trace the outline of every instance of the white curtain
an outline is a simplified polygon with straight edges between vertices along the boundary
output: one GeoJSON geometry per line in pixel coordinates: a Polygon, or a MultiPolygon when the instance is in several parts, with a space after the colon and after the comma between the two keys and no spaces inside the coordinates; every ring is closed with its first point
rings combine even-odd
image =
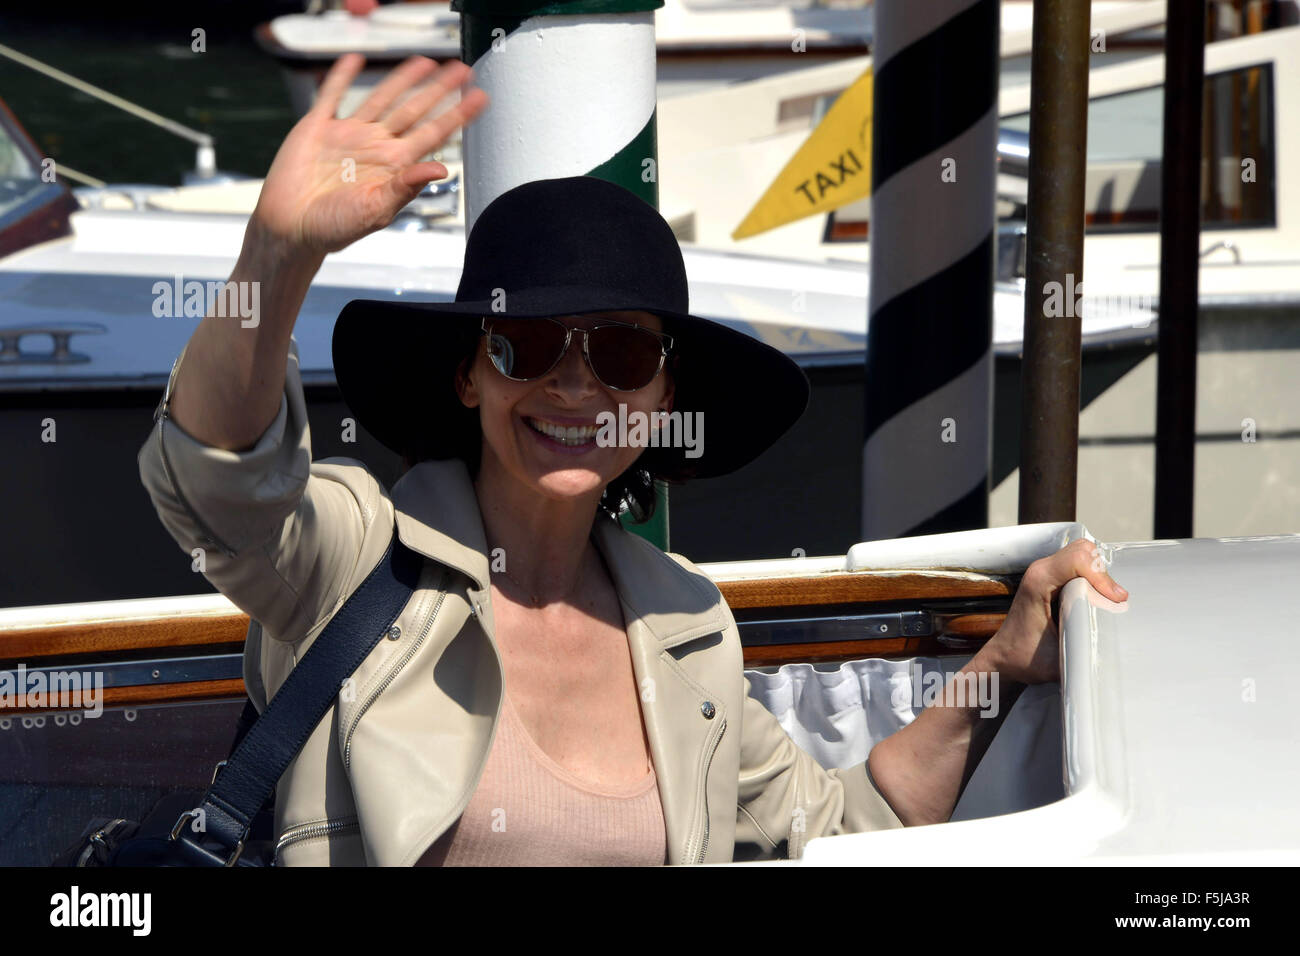
{"type": "MultiPolygon", "coordinates": [[[[965,657],[921,657],[898,661],[870,659],[847,662],[834,669],[817,670],[810,664],[784,665],[772,673],[747,669],[752,696],[774,714],[795,743],[828,768],[846,768],[865,760],[874,744],[910,723],[922,709],[927,679],[937,684],[938,677],[915,676],[942,673],[945,677],[963,666],[965,657]]],[[[1044,805],[1064,797],[1059,684],[1029,686],[1012,707],[963,794],[952,816],[953,821],[991,816],[1044,805]]]]}

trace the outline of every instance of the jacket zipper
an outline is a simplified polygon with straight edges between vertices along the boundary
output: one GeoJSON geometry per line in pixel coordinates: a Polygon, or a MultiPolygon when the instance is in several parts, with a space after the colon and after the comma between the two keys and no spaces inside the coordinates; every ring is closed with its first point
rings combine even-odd
{"type": "Polygon", "coordinates": [[[389,671],[382,682],[368,695],[353,720],[345,738],[344,757],[345,768],[350,768],[350,756],[352,739],[360,720],[378,697],[389,686],[396,676],[415,654],[427,636],[446,595],[446,579],[445,572],[438,582],[438,595],[435,603],[424,624],[418,637],[389,671]]]}
{"type": "Polygon", "coordinates": [[[106,853],[111,853],[114,847],[107,842],[108,838],[130,821],[125,818],[117,818],[110,821],[89,836],[85,848],[80,855],[75,865],[79,867],[87,867],[87,862],[94,853],[97,847],[104,849],[106,853]]]}
{"type": "Polygon", "coordinates": [[[703,834],[696,862],[703,863],[709,843],[709,817],[707,791],[708,774],[712,761],[724,732],[726,728],[726,721],[724,717],[719,724],[719,728],[714,737],[707,762],[706,760],[701,786],[703,802],[703,834]]]}
{"type": "Polygon", "coordinates": [[[295,843],[322,836],[326,836],[346,829],[359,828],[359,819],[354,816],[351,816],[332,821],[327,819],[296,825],[287,829],[281,836],[276,845],[273,859],[278,862],[281,851],[286,847],[295,843]]]}
{"type": "MultiPolygon", "coordinates": [[[[787,853],[788,859],[794,860],[802,858],[806,829],[806,812],[803,822],[803,829],[795,831],[792,824],[787,844],[787,853]]],[[[800,786],[796,778],[794,801],[794,808],[804,810],[804,801],[800,786]]]]}

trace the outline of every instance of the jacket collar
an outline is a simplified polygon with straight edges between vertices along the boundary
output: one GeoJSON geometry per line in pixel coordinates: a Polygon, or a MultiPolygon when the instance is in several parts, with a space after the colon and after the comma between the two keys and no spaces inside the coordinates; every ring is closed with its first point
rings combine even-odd
{"type": "Polygon", "coordinates": [[[490,580],[486,540],[472,482],[463,462],[453,459],[444,461],[426,461],[413,466],[394,484],[390,496],[394,504],[398,538],[410,549],[469,576],[477,590],[486,591],[490,580]]]}
{"type": "MultiPolygon", "coordinates": [[[[592,538],[605,560],[620,599],[631,618],[639,619],[662,649],[723,630],[727,623],[718,589],[708,578],[686,567],[645,540],[623,529],[614,519],[602,514],[595,521],[592,538]]],[[[409,548],[466,575],[480,592],[488,593],[490,578],[486,540],[473,484],[463,461],[453,460],[420,462],[405,473],[391,491],[399,539],[409,548]]]]}
{"type": "Polygon", "coordinates": [[[623,529],[613,518],[603,515],[596,520],[593,536],[610,570],[615,588],[630,619],[639,619],[663,650],[696,638],[722,631],[727,625],[720,593],[712,581],[698,572],[691,570],[644,539],[623,529]]]}

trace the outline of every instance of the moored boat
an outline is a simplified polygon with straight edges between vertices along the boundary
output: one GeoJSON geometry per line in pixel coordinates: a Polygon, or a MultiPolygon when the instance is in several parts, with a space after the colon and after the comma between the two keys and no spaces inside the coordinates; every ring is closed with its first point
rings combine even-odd
{"type": "MultiPolygon", "coordinates": [[[[947,824],[825,838],[808,842],[801,860],[769,865],[962,864],[974,854],[991,864],[1293,864],[1300,860],[1300,832],[1289,811],[1300,768],[1278,756],[1300,739],[1300,722],[1283,685],[1300,649],[1273,621],[1294,619],[1300,603],[1289,583],[1300,571],[1300,535],[1103,543],[1113,575],[1128,582],[1133,600],[1116,606],[1079,578],[1066,587],[1061,604],[1063,675],[1061,683],[1031,687],[1016,700],[947,824]]],[[[75,838],[83,821],[97,815],[142,814],[165,792],[206,787],[213,766],[224,757],[244,695],[242,652],[248,619],[219,594],[188,597],[0,609],[0,690],[8,689],[0,719],[0,803],[11,838],[0,847],[0,865],[44,865],[75,838]],[[53,688],[74,686],[85,695],[72,706],[51,706],[53,688]]],[[[926,688],[954,673],[1000,625],[1028,564],[1089,533],[1081,524],[1067,522],[988,529],[860,544],[841,555],[702,565],[723,592],[739,624],[752,695],[774,713],[795,742],[828,768],[850,766],[930,704],[926,688]]]]}

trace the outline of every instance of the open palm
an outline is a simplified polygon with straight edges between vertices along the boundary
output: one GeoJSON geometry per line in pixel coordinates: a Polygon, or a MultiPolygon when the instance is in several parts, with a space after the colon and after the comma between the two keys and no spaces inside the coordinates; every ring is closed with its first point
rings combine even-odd
{"type": "Polygon", "coordinates": [[[487,105],[487,95],[476,87],[465,92],[458,103],[428,122],[419,122],[446,97],[471,78],[472,70],[458,60],[447,61],[441,66],[426,57],[413,57],[391,71],[350,118],[335,118],[340,100],[365,64],[361,55],[348,54],[334,64],[322,84],[315,106],[292,129],[278,151],[266,176],[254,215],[269,233],[319,255],[337,251],[384,226],[431,181],[449,175],[442,163],[418,161],[444,143],[457,128],[472,121],[487,105]],[[412,89],[432,77],[422,89],[412,89]]]}

